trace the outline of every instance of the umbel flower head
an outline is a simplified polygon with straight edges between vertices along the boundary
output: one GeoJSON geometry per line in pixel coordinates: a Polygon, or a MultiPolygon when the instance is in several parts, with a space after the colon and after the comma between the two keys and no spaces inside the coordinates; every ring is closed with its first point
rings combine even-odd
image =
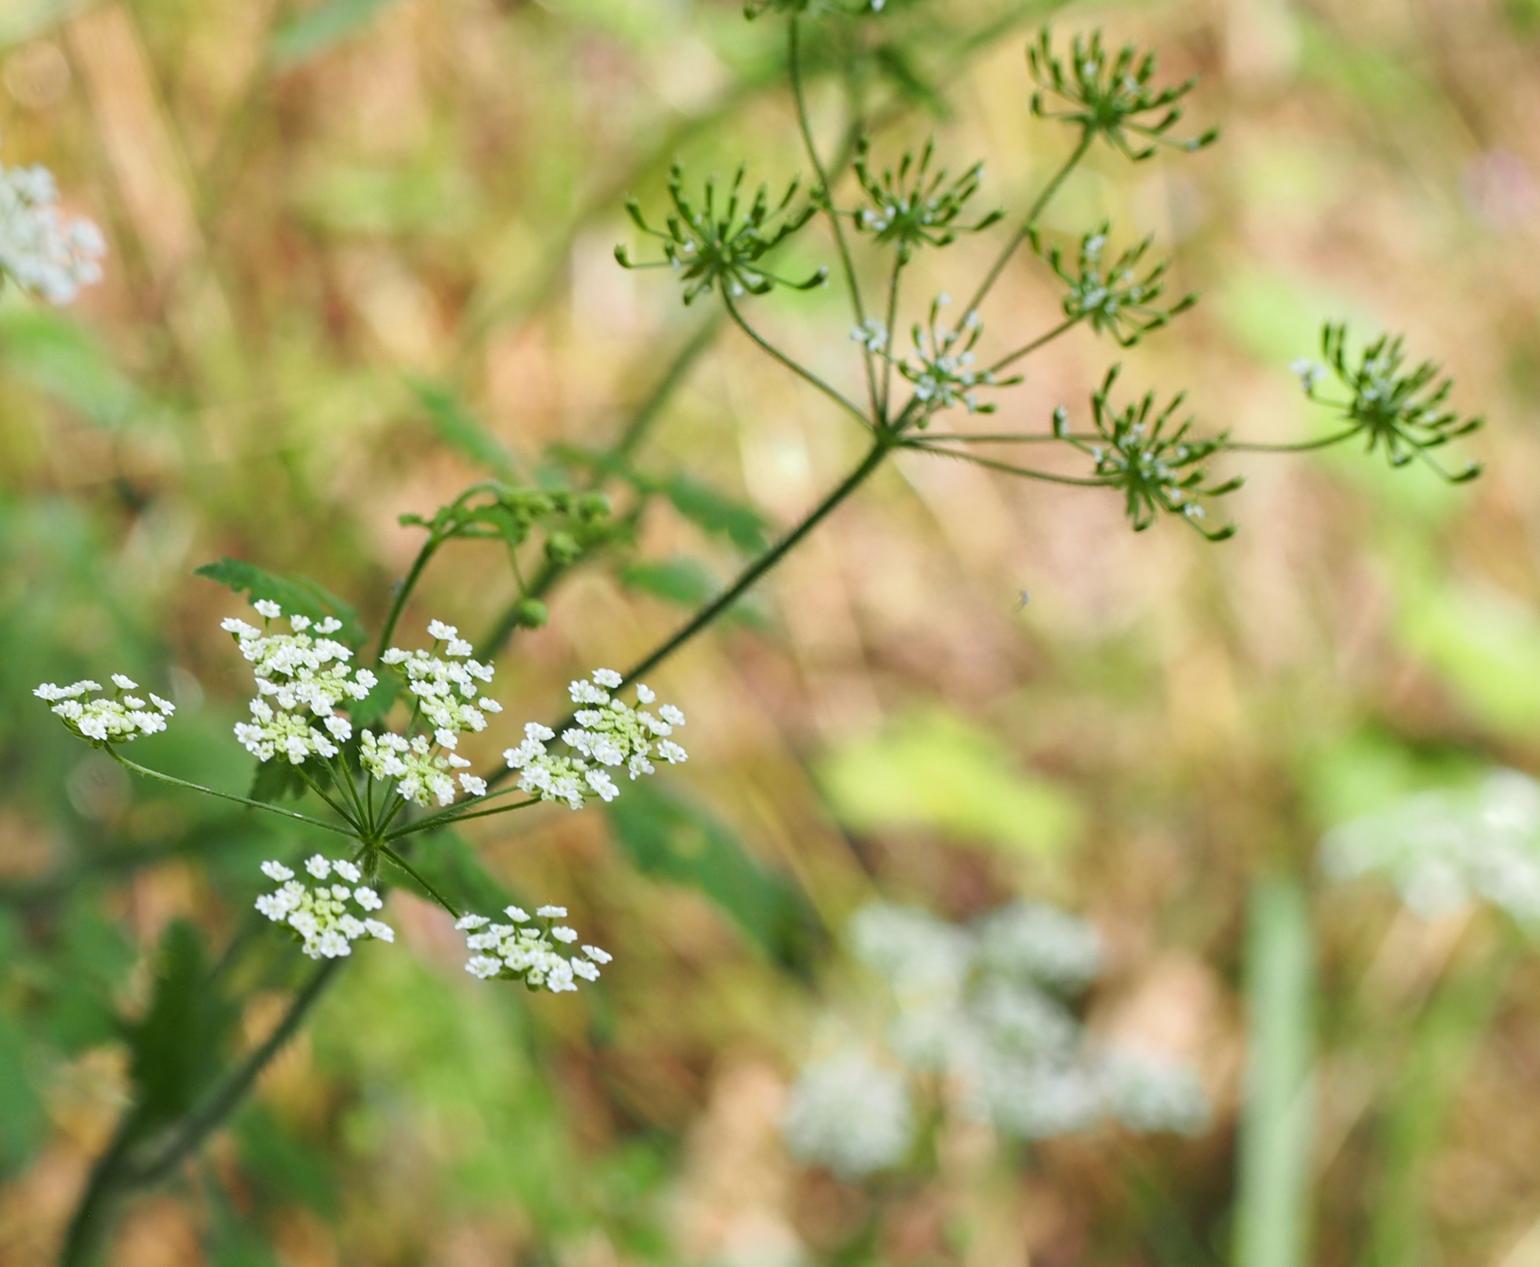
{"type": "Polygon", "coordinates": [[[973,223],[960,223],[967,202],[978,190],[984,166],[980,161],[952,180],[945,168],[932,169],[934,141],[927,141],[917,159],[912,151],[904,151],[896,168],[884,168],[879,174],[870,167],[868,141],[862,138],[854,162],[856,176],[867,197],[867,205],[849,213],[858,231],[871,234],[877,244],[894,244],[902,261],[908,261],[920,245],[942,247],[951,244],[959,233],[982,231],[997,222],[1004,213],[995,209],[973,223]]]}
{"type": "Polygon", "coordinates": [[[1109,224],[1105,223],[1082,238],[1076,259],[1069,261],[1059,246],[1044,247],[1036,229],[1028,230],[1032,249],[1045,260],[1068,289],[1062,301],[1064,314],[1074,320],[1087,320],[1095,332],[1108,334],[1122,347],[1133,347],[1143,336],[1162,327],[1194,305],[1198,297],[1189,293],[1167,308],[1158,304],[1164,292],[1163,279],[1170,261],[1161,261],[1140,274],[1140,266],[1154,239],[1148,237],[1113,257],[1108,254],[1109,224]]]}
{"type": "Polygon", "coordinates": [[[576,930],[555,921],[567,918],[565,906],[541,906],[533,916],[515,905],[504,910],[508,923],[499,923],[479,914],[463,915],[454,926],[466,934],[467,948],[473,952],[465,966],[468,973],[480,979],[521,979],[530,991],[544,989],[554,993],[576,991],[578,978],[591,982],[598,980],[601,966],[610,962],[613,956],[597,946],[584,944],[577,953],[570,949],[580,941],[576,930]]]}
{"type": "Polygon", "coordinates": [[[1067,412],[1061,407],[1054,413],[1053,432],[1092,458],[1097,478],[1124,493],[1126,515],[1136,532],[1146,530],[1162,512],[1178,515],[1210,541],[1221,541],[1235,534],[1233,523],[1210,527],[1205,499],[1218,497],[1240,488],[1244,481],[1239,477],[1214,483],[1203,464],[1227,444],[1227,435],[1201,439],[1191,434],[1193,418],[1175,421],[1186,396],[1180,392],[1158,413],[1155,394],[1148,391],[1140,400],[1117,409],[1109,398],[1121,367],[1114,366],[1092,399],[1095,435],[1085,436],[1069,432],[1067,412]]]}
{"type": "Polygon", "coordinates": [[[914,1131],[914,1111],[902,1068],[878,1060],[859,1047],[850,1047],[805,1065],[792,1089],[781,1125],[789,1152],[804,1163],[826,1166],[841,1178],[854,1179],[886,1169],[900,1162],[911,1147],[914,1131]]]}
{"type": "Polygon", "coordinates": [[[98,226],[87,218],[67,216],[57,207],[57,188],[52,174],[42,166],[7,168],[0,166],[0,281],[7,279],[58,306],[72,302],[83,287],[100,282],[106,245],[98,226]]]}
{"type": "Polygon", "coordinates": [[[564,803],[576,811],[590,798],[595,796],[608,803],[620,793],[610,771],[623,769],[632,780],[655,772],[655,760],[675,765],[688,759],[685,751],[671,736],[686,723],[683,712],[671,704],[661,705],[654,714],[645,707],[655,702],[655,695],[644,683],[636,686],[639,709],[610,694],[623,683],[619,672],[599,668],[588,681],[573,681],[568,688],[571,700],[578,708],[574,715],[575,725],[564,730],[559,738],[564,751],[552,751],[547,745],[557,737],[551,729],[534,722],[526,725],[524,742],[503,752],[508,767],[519,772],[518,787],[542,800],[564,803]]]}
{"type": "Polygon", "coordinates": [[[1445,405],[1454,385],[1435,362],[1427,361],[1408,367],[1403,338],[1382,334],[1354,356],[1348,348],[1346,324],[1327,324],[1322,331],[1322,356],[1345,393],[1345,398],[1334,397],[1321,389],[1322,368],[1310,361],[1296,362],[1293,368],[1310,400],[1330,406],[1352,425],[1339,439],[1363,436],[1366,452],[1383,452],[1392,467],[1403,467],[1416,458],[1445,480],[1456,484],[1474,479],[1482,472],[1478,462],[1452,473],[1429,453],[1482,427],[1483,418],[1462,416],[1445,405]]]}
{"type": "Polygon", "coordinates": [[[102,687],[93,680],[81,680],[65,686],[45,682],[34,689],[33,694],[51,705],[51,711],[78,737],[100,746],[131,742],[142,736],[158,733],[166,729],[167,719],[176,711],[173,703],[152,692],[146,692],[147,698],[136,695],[138,684],[123,674],[113,674],[110,680],[115,688],[112,696],[101,695],[102,687]]]}
{"type": "Polygon", "coordinates": [[[298,614],[289,616],[287,631],[276,625],[283,614],[277,602],[259,599],[252,605],[264,622],[260,628],[234,617],[222,621],[221,628],[233,635],[243,657],[252,665],[257,694],[250,704],[250,721],[235,726],[235,736],[262,763],[279,756],[298,766],[311,757],[333,758],[352,735],[352,723],[336,711],[340,703],[365,699],[378,681],[369,669],[353,669],[351,648],[329,636],[341,630],[341,622],[332,617],[317,622],[298,614]]]}
{"type": "Polygon", "coordinates": [[[396,793],[418,806],[447,805],[456,797],[456,786],[473,797],[486,794],[485,780],[465,772],[472,764],[456,751],[460,734],[485,730],[487,713],[501,713],[501,705],[480,692],[494,677],[494,668],[472,658],[472,645],[460,637],[457,628],[435,620],[427,626],[434,643],[429,650],[386,649],[380,661],[398,674],[412,700],[414,721],[420,721],[427,733],[403,734],[365,730],[361,736],[360,763],[368,774],[384,783],[394,781],[396,793]]]}
{"type": "Polygon", "coordinates": [[[900,374],[913,385],[919,415],[916,425],[923,427],[932,414],[961,403],[970,413],[988,414],[995,411],[995,404],[980,399],[978,389],[1013,386],[1023,381],[1020,375],[1001,378],[988,368],[978,367],[974,350],[982,335],[982,324],[976,311],[968,312],[959,326],[949,328],[940,321],[940,310],[951,301],[945,292],[932,301],[926,324],[915,323],[912,329],[914,353],[911,357],[895,362],[900,374]]]}
{"type": "Polygon", "coordinates": [[[749,294],[766,294],[777,284],[805,291],[821,284],[828,275],[823,267],[802,281],[789,280],[767,270],[762,263],[765,256],[809,221],[816,209],[809,201],[793,207],[800,184],[794,179],[777,202],[762,183],[749,200],[743,190],[747,170],[740,166],[723,197],[712,178],[705,181],[703,201],[698,205],[685,196],[682,169],[676,163],[671,170],[668,192],[674,209],[661,231],[650,226],[643,216],[638,202],[633,198],[626,203],[629,216],[644,233],[660,241],[665,259],[655,262],[633,262],[622,245],[615,249],[616,260],[625,268],[673,268],[684,283],[684,303],[690,304],[700,295],[717,288],[729,299],[749,294]]]}
{"type": "Polygon", "coordinates": [[[1185,151],[1199,150],[1217,140],[1218,128],[1210,129],[1191,139],[1175,139],[1170,133],[1183,115],[1179,103],[1195,85],[1194,79],[1162,87],[1154,83],[1157,67],[1155,55],[1126,44],[1114,54],[1104,43],[1100,30],[1072,37],[1067,59],[1054,51],[1047,27],[1027,50],[1028,69],[1038,88],[1031,97],[1031,112],[1040,118],[1065,120],[1080,126],[1088,137],[1099,135],[1135,162],[1151,157],[1161,145],[1185,151]]]}
{"type": "Polygon", "coordinates": [[[269,920],[289,928],[299,941],[304,954],[313,959],[347,957],[354,941],[374,939],[392,943],[394,930],[373,915],[384,904],[375,889],[363,884],[360,868],[346,860],[329,860],[318,853],[307,860],[304,867],[314,883],[296,878],[293,870],[274,860],[263,862],[261,872],[280,887],[256,899],[255,908],[269,920]]]}

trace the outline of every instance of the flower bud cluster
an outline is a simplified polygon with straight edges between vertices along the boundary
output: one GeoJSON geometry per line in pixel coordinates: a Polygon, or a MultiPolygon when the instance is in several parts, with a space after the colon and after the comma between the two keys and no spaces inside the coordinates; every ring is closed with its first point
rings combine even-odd
{"type": "Polygon", "coordinates": [[[140,737],[165,731],[168,717],[175,712],[174,704],[152,692],[146,692],[147,699],[131,693],[138,689],[136,682],[122,674],[113,674],[111,680],[116,689],[114,695],[89,698],[104,689],[96,681],[86,679],[64,686],[44,682],[34,689],[33,695],[52,705],[51,709],[75,735],[92,743],[105,745],[133,741],[140,737]]]}
{"type": "Polygon", "coordinates": [[[578,979],[590,982],[598,980],[601,966],[610,962],[613,956],[597,946],[583,944],[578,954],[569,949],[579,942],[577,931],[566,925],[553,922],[567,918],[566,907],[550,905],[538,908],[534,916],[516,906],[505,907],[508,923],[498,923],[478,914],[464,915],[454,926],[466,934],[467,948],[473,952],[465,966],[467,972],[479,979],[520,979],[531,991],[542,989],[555,993],[576,991],[578,979]]]}
{"type": "Polygon", "coordinates": [[[378,682],[371,670],[351,667],[352,649],[330,636],[341,629],[341,622],[332,617],[317,621],[296,613],[288,618],[288,631],[273,627],[283,614],[277,602],[259,599],[252,606],[264,620],[261,629],[234,617],[223,621],[220,627],[234,636],[242,656],[252,665],[257,694],[250,704],[250,721],[235,725],[235,735],[244,748],[263,763],[279,756],[298,766],[311,757],[333,758],[352,735],[352,723],[336,711],[340,703],[363,700],[378,682]]]}
{"type": "Polygon", "coordinates": [[[373,916],[383,904],[378,892],[363,883],[360,868],[346,860],[329,860],[318,854],[306,860],[305,869],[315,882],[311,884],[296,878],[293,871],[275,860],[262,863],[262,873],[280,886],[272,892],[258,897],[254,907],[269,920],[289,928],[301,943],[303,953],[312,959],[348,957],[353,942],[361,940],[394,941],[394,929],[373,916]]]}

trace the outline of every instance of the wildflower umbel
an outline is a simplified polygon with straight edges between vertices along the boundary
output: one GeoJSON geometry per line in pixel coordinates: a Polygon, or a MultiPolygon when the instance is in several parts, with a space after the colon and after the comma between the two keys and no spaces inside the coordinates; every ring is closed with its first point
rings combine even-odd
{"type": "Polygon", "coordinates": [[[304,868],[313,882],[298,879],[290,868],[272,860],[262,863],[261,872],[280,887],[256,899],[255,908],[268,919],[289,929],[300,942],[304,954],[313,959],[332,959],[350,955],[353,941],[365,940],[395,941],[393,929],[373,915],[383,906],[382,897],[364,882],[361,870],[348,860],[330,860],[317,853],[308,859],[304,868]]]}
{"type": "Polygon", "coordinates": [[[858,1048],[835,1052],[804,1067],[792,1090],[781,1125],[790,1152],[804,1163],[826,1166],[841,1178],[854,1179],[886,1169],[901,1161],[912,1145],[914,1113],[902,1070],[877,1060],[858,1048]]]}
{"type": "Polygon", "coordinates": [[[670,268],[678,272],[684,285],[684,303],[690,304],[700,295],[718,287],[726,298],[766,294],[777,284],[805,291],[821,284],[828,275],[823,267],[801,281],[788,279],[766,269],[762,262],[765,256],[809,221],[817,209],[808,201],[794,207],[800,183],[794,179],[777,202],[762,183],[749,200],[743,188],[747,170],[740,166],[722,198],[713,179],[705,181],[703,202],[698,206],[684,193],[682,169],[674,165],[667,190],[675,212],[666,218],[664,230],[653,229],[646,221],[635,198],[625,204],[632,220],[643,233],[660,240],[665,259],[655,262],[633,262],[623,246],[616,246],[615,259],[626,268],[670,268]]]}
{"type": "Polygon", "coordinates": [[[979,388],[1000,388],[1020,384],[1021,375],[1000,378],[990,369],[978,366],[975,349],[982,335],[982,326],[977,311],[969,311],[959,326],[951,327],[940,322],[941,309],[951,301],[948,295],[942,294],[932,301],[926,324],[915,323],[912,329],[914,355],[896,363],[899,373],[912,384],[919,417],[916,425],[923,427],[932,414],[960,404],[971,413],[987,414],[995,411],[995,404],[979,399],[979,388]]]}
{"type": "Polygon", "coordinates": [[[1044,247],[1035,228],[1028,233],[1033,250],[1045,260],[1068,289],[1061,303],[1067,318],[1087,321],[1095,332],[1108,334],[1122,347],[1133,347],[1145,335],[1164,326],[1196,303],[1197,296],[1189,293],[1167,308],[1159,306],[1170,261],[1159,262],[1140,275],[1139,269],[1154,240],[1148,237],[1115,256],[1109,256],[1108,237],[1111,226],[1105,223],[1081,239],[1077,256],[1071,264],[1060,246],[1044,247]]]}
{"type": "Polygon", "coordinates": [[[460,734],[485,730],[487,713],[501,713],[501,705],[480,692],[492,681],[495,669],[472,658],[472,645],[460,637],[457,628],[434,619],[427,628],[434,644],[429,650],[386,649],[380,660],[399,676],[412,700],[414,722],[420,721],[427,733],[406,734],[362,732],[359,763],[376,780],[395,783],[396,794],[419,806],[451,804],[458,789],[474,797],[486,794],[486,781],[466,772],[472,763],[457,752],[460,734]]]}
{"type": "Polygon", "coordinates": [[[565,751],[552,752],[547,745],[558,737],[552,729],[535,723],[526,725],[524,742],[503,752],[508,767],[519,772],[518,787],[542,800],[564,803],[577,811],[590,796],[608,802],[620,794],[610,770],[624,770],[631,780],[655,772],[655,760],[674,765],[686,761],[687,753],[671,736],[686,723],[683,712],[671,704],[660,705],[655,713],[647,709],[657,698],[647,685],[637,684],[638,709],[611,694],[623,681],[615,670],[599,669],[586,681],[573,681],[569,687],[576,724],[562,731],[560,741],[565,751]]]}
{"type": "Polygon", "coordinates": [[[473,952],[465,966],[467,972],[480,979],[502,978],[522,980],[530,991],[544,989],[554,993],[576,991],[578,979],[593,982],[599,978],[601,966],[610,962],[613,956],[595,945],[579,944],[579,935],[572,927],[555,922],[567,918],[565,906],[541,906],[533,916],[517,906],[509,906],[503,911],[508,923],[493,922],[489,917],[473,914],[461,917],[454,926],[466,934],[467,948],[473,952]]]}
{"type": "Polygon", "coordinates": [[[1321,348],[1325,362],[1347,394],[1345,399],[1335,399],[1320,392],[1322,369],[1309,361],[1296,362],[1294,369],[1308,398],[1337,410],[1352,426],[1340,439],[1363,436],[1366,452],[1383,451],[1392,467],[1403,467],[1416,458],[1445,480],[1456,484],[1476,478],[1481,472],[1479,463],[1471,463],[1458,472],[1450,472],[1429,453],[1482,427],[1483,418],[1463,416],[1445,406],[1454,384],[1432,360],[1408,368],[1403,338],[1382,334],[1354,357],[1348,347],[1346,324],[1328,324],[1323,328],[1321,348]]]}
{"type": "Polygon", "coordinates": [[[1227,445],[1226,435],[1202,439],[1191,434],[1193,418],[1176,421],[1186,395],[1179,393],[1157,412],[1155,394],[1149,391],[1138,401],[1117,409],[1109,399],[1120,369],[1114,366],[1092,399],[1095,435],[1078,435],[1068,431],[1068,416],[1061,406],[1053,416],[1054,433],[1093,459],[1097,478],[1124,493],[1125,513],[1135,531],[1144,531],[1163,512],[1178,515],[1209,540],[1222,541],[1235,533],[1234,524],[1209,526],[1204,499],[1219,497],[1243,486],[1241,477],[1214,483],[1203,464],[1227,445]]]}
{"type": "Polygon", "coordinates": [[[278,756],[297,766],[312,757],[334,758],[352,734],[352,722],[335,710],[346,701],[362,701],[378,682],[371,670],[351,667],[352,650],[331,636],[341,630],[341,622],[331,617],[317,621],[298,613],[287,617],[288,630],[277,624],[284,614],[277,602],[259,599],[252,605],[263,622],[260,628],[234,617],[224,620],[220,627],[233,636],[243,657],[251,664],[258,695],[250,703],[250,721],[236,724],[235,735],[248,752],[264,763],[278,756]]]}
{"type": "Polygon", "coordinates": [[[57,207],[58,193],[53,175],[43,166],[7,168],[0,166],[0,280],[6,279],[58,306],[73,302],[82,288],[102,280],[101,262],[107,245],[97,225],[87,218],[68,216],[57,207]]]}
{"type": "Polygon", "coordinates": [[[870,165],[868,142],[862,139],[854,163],[855,173],[869,204],[849,214],[857,230],[870,234],[877,244],[894,244],[901,259],[907,262],[919,245],[942,247],[951,244],[959,233],[982,231],[998,221],[1003,213],[995,209],[973,223],[960,223],[966,203],[978,190],[983,171],[983,162],[976,163],[952,180],[945,168],[932,169],[934,141],[928,141],[917,158],[912,151],[905,151],[896,167],[874,172],[870,165]]]}
{"type": "Polygon", "coordinates": [[[139,689],[136,682],[122,674],[114,674],[111,678],[115,693],[110,696],[99,694],[104,689],[94,680],[82,680],[63,686],[45,682],[34,689],[33,695],[51,705],[51,710],[75,736],[100,746],[131,742],[141,737],[164,731],[175,705],[151,691],[142,696],[132,693],[139,689]]]}
{"type": "Polygon", "coordinates": [[[1161,145],[1185,151],[1199,150],[1217,139],[1219,129],[1210,129],[1191,139],[1176,139],[1169,134],[1183,115],[1179,103],[1195,85],[1195,78],[1162,87],[1155,84],[1156,56],[1126,44],[1114,54],[1104,43],[1100,30],[1072,39],[1067,60],[1054,51],[1047,27],[1027,50],[1029,71],[1038,88],[1031,97],[1031,112],[1041,118],[1063,120],[1079,125],[1087,139],[1098,134],[1129,158],[1138,161],[1151,157],[1161,145]]]}

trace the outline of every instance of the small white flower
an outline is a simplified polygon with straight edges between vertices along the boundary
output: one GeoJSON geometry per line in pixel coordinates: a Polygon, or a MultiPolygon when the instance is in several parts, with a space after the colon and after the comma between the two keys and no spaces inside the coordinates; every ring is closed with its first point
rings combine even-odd
{"type": "Polygon", "coordinates": [[[330,863],[325,857],[319,854],[314,854],[306,861],[305,868],[313,877],[323,880],[330,875],[330,863]]]}
{"type": "Polygon", "coordinates": [[[57,205],[57,189],[51,173],[41,166],[10,168],[0,167],[0,276],[58,306],[72,302],[83,287],[99,282],[102,276],[101,260],[106,252],[106,244],[99,228],[87,218],[66,216],[57,205]]]}
{"type": "MultiPolygon", "coordinates": [[[[303,953],[314,959],[350,956],[352,942],[371,939],[392,942],[395,934],[390,926],[374,918],[362,918],[348,909],[351,900],[364,915],[381,907],[380,899],[372,889],[361,887],[351,891],[344,885],[305,884],[279,863],[269,861],[262,864],[263,874],[281,885],[276,891],[257,897],[254,907],[272,922],[284,925],[300,940],[303,953]]],[[[304,868],[318,881],[325,881],[332,872],[358,877],[358,869],[346,860],[329,861],[319,854],[308,859],[304,868]]]]}
{"type": "Polygon", "coordinates": [[[283,882],[293,879],[294,871],[273,859],[262,863],[260,868],[263,874],[275,882],[283,882]]]}
{"type": "Polygon", "coordinates": [[[272,600],[259,599],[253,602],[253,608],[266,619],[277,619],[282,615],[280,606],[272,600]]]}
{"type": "MultiPolygon", "coordinates": [[[[588,955],[586,959],[572,959],[563,948],[578,940],[577,932],[562,925],[548,930],[530,922],[527,912],[512,905],[505,912],[513,922],[509,924],[495,924],[481,916],[463,916],[454,926],[467,934],[466,945],[471,954],[466,963],[466,972],[481,979],[496,977],[522,980],[530,989],[545,989],[556,994],[576,990],[578,980],[595,981],[599,975],[598,964],[609,961],[609,956],[588,955]]],[[[545,919],[565,917],[565,908],[549,905],[540,907],[537,913],[545,919]]]]}
{"type": "MultiPolygon", "coordinates": [[[[32,690],[34,696],[52,705],[51,710],[72,733],[91,742],[106,745],[131,742],[141,737],[162,732],[167,728],[166,718],[175,710],[168,702],[151,695],[156,707],[153,712],[143,699],[129,695],[89,698],[102,689],[96,681],[87,679],[64,686],[45,682],[32,690]]],[[[136,688],[136,684],[124,675],[113,674],[111,680],[120,692],[136,688]]]]}

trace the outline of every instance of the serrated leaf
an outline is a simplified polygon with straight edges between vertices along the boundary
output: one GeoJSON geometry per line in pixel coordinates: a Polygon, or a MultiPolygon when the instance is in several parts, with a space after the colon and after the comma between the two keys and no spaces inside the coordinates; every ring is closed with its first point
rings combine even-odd
{"type": "Polygon", "coordinates": [[[516,467],[510,452],[468,410],[455,392],[443,384],[419,377],[409,377],[407,383],[425,410],[439,437],[502,480],[512,483],[517,480],[516,467]]]}
{"type": "Polygon", "coordinates": [[[810,925],[807,905],[799,890],[783,875],[768,868],[749,854],[733,832],[708,812],[648,783],[635,783],[606,808],[617,841],[642,873],[698,889],[771,956],[783,962],[801,962],[810,925]]]}
{"type": "Polygon", "coordinates": [[[687,475],[675,474],[662,484],[663,490],[678,511],[707,533],[726,537],[739,549],[747,553],[759,553],[766,548],[766,521],[754,508],[727,496],[687,475]]]}
{"type": "Polygon", "coordinates": [[[239,594],[247,595],[250,600],[268,599],[279,604],[285,614],[297,613],[316,619],[334,617],[343,623],[338,639],[356,647],[363,641],[363,632],[355,609],[317,583],[303,577],[283,577],[244,561],[226,557],[197,569],[195,574],[212,580],[239,594]]]}
{"type": "Polygon", "coordinates": [[[221,994],[209,988],[207,961],[200,932],[186,920],[169,924],[159,946],[155,981],[149,1005],[141,1019],[127,1027],[131,1079],[140,1120],[147,1129],[184,1113],[223,1067],[223,1048],[237,1011],[221,994]]]}
{"type": "Polygon", "coordinates": [[[316,56],[361,30],[394,0],[323,0],[319,4],[281,25],[273,35],[270,47],[273,60],[282,66],[290,67],[316,56]]]}

